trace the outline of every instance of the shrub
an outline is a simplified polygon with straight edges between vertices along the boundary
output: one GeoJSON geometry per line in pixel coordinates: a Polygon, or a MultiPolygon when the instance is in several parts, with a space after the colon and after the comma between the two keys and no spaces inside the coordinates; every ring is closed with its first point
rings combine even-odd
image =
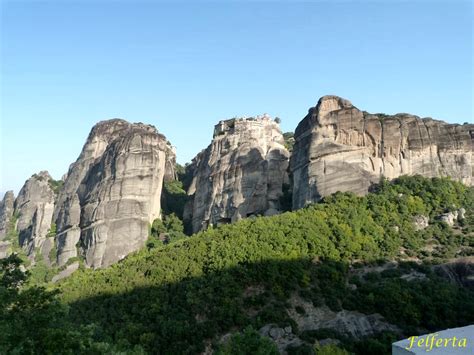
{"type": "Polygon", "coordinates": [[[228,342],[217,349],[216,355],[239,355],[244,354],[267,355],[277,355],[279,354],[278,350],[273,342],[267,338],[260,336],[250,325],[242,333],[238,333],[232,336],[228,342]]]}

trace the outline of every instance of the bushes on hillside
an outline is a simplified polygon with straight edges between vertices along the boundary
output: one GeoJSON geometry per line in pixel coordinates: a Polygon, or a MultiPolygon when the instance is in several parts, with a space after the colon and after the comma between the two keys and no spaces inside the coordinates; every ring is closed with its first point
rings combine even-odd
{"type": "MultiPolygon", "coordinates": [[[[299,332],[297,325],[288,315],[291,296],[297,294],[316,307],[325,305],[335,311],[350,309],[370,313],[379,313],[411,336],[421,329],[437,330],[441,327],[462,325],[474,321],[474,298],[471,292],[458,288],[431,274],[428,267],[416,269],[426,274],[426,279],[409,281],[399,278],[415,266],[407,266],[381,273],[368,273],[363,278],[353,274],[351,267],[358,261],[365,263],[398,257],[402,248],[431,262],[433,256],[424,254],[423,248],[428,241],[434,241],[442,247],[436,250],[436,258],[447,257],[466,244],[468,235],[461,237],[441,222],[435,222],[435,217],[446,210],[465,206],[469,222],[473,212],[472,190],[448,179],[426,179],[413,177],[399,179],[393,183],[383,182],[375,193],[362,197],[347,193],[337,193],[307,208],[277,216],[251,219],[205,231],[166,246],[160,245],[140,251],[107,269],[98,271],[80,270],[60,284],[62,300],[70,305],[70,313],[63,318],[82,326],[94,325],[93,340],[113,344],[121,349],[131,349],[135,346],[149,353],[169,353],[190,354],[204,352],[206,341],[218,339],[223,334],[250,326],[256,329],[271,322],[283,327],[290,325],[295,333],[299,332]],[[423,230],[415,230],[412,219],[419,215],[431,216],[431,225],[423,230]]],[[[252,349],[268,348],[252,329],[236,336],[220,350],[230,353],[255,345],[252,349]]],[[[170,216],[155,222],[151,228],[154,239],[162,233],[183,232],[178,218],[170,216]]],[[[348,350],[359,352],[365,347],[376,352],[384,347],[391,337],[370,339],[358,348],[354,345],[348,350]]]]}
{"type": "Polygon", "coordinates": [[[149,239],[147,243],[147,248],[149,249],[153,248],[162,243],[166,244],[177,241],[186,237],[184,233],[184,229],[182,221],[173,213],[165,216],[162,221],[162,219],[155,219],[151,227],[149,239]]]}
{"type": "Polygon", "coordinates": [[[233,335],[227,342],[220,346],[215,355],[239,355],[243,354],[266,355],[278,355],[279,353],[274,343],[267,338],[261,336],[250,326],[244,330],[242,334],[238,333],[233,335]]]}

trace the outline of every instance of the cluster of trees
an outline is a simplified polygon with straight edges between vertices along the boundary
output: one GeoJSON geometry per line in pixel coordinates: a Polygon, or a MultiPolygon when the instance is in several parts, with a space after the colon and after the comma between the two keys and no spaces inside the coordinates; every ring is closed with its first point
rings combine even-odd
{"type": "Polygon", "coordinates": [[[170,215],[165,215],[163,219],[155,219],[151,227],[149,238],[147,244],[147,248],[151,249],[161,244],[168,244],[177,241],[186,237],[184,233],[184,228],[182,220],[177,217],[174,213],[168,214],[170,215]]]}
{"type": "MultiPolygon", "coordinates": [[[[368,205],[377,224],[384,228],[385,232],[386,243],[401,243],[409,256],[417,256],[421,258],[429,257],[438,261],[456,256],[458,253],[473,254],[474,248],[474,189],[446,178],[434,178],[430,179],[419,176],[403,176],[390,183],[384,179],[375,187],[374,192],[367,196],[368,205]],[[463,233],[456,233],[437,217],[444,213],[455,211],[463,207],[467,212],[464,220],[459,221],[459,225],[464,227],[463,233]],[[425,229],[417,231],[412,217],[421,215],[429,217],[431,224],[425,229]],[[426,245],[435,245],[434,251],[427,251],[426,245]]],[[[395,247],[393,251],[399,251],[395,247]]]]}
{"type": "MultiPolygon", "coordinates": [[[[121,353],[122,349],[120,345],[110,343],[102,335],[102,330],[93,324],[83,325],[74,324],[69,316],[69,307],[59,300],[58,290],[48,290],[41,286],[29,285],[30,273],[22,268],[23,260],[16,254],[12,254],[7,258],[0,261],[0,354],[9,354],[116,354],[121,353]]],[[[139,346],[128,346],[124,353],[132,355],[144,355],[145,351],[139,346]]]]}
{"type": "MultiPolygon", "coordinates": [[[[177,217],[182,221],[184,220],[183,215],[185,206],[188,201],[187,191],[192,182],[193,176],[191,165],[182,166],[177,163],[175,167],[176,170],[177,180],[169,181],[165,181],[163,185],[162,206],[162,210],[163,216],[168,216],[173,215],[177,217]]],[[[191,233],[191,224],[186,220],[183,231],[189,236],[191,233]]]]}
{"type": "Polygon", "coordinates": [[[164,182],[163,189],[163,204],[162,209],[164,215],[175,214],[181,219],[183,218],[184,207],[187,201],[187,195],[182,182],[178,180],[164,182]]]}
{"type": "Polygon", "coordinates": [[[227,355],[244,354],[267,355],[278,355],[279,352],[275,344],[267,338],[263,337],[255,330],[250,325],[241,333],[237,333],[232,336],[229,341],[221,345],[216,351],[216,355],[227,355]]]}
{"type": "MultiPolygon", "coordinates": [[[[429,268],[403,263],[397,270],[378,274],[356,274],[352,269],[356,262],[365,264],[399,257],[401,250],[409,250],[426,263],[440,260],[460,248],[472,247],[472,233],[450,238],[443,231],[452,229],[435,219],[441,213],[463,207],[468,211],[463,231],[471,225],[474,202],[473,190],[448,179],[425,179],[418,177],[403,177],[392,183],[384,181],[371,193],[362,198],[349,193],[338,193],[304,209],[275,216],[250,219],[208,230],[167,244],[157,243],[134,254],[105,270],[80,270],[54,288],[61,292],[53,299],[68,310],[61,315],[61,321],[75,325],[74,329],[84,337],[82,348],[97,346],[112,347],[118,351],[193,354],[204,351],[208,343],[221,354],[260,353],[274,353],[274,345],[259,336],[256,330],[269,323],[292,327],[293,331],[311,344],[310,351],[324,352],[337,350],[317,348],[318,334],[303,334],[287,311],[293,306],[289,300],[296,293],[317,307],[325,305],[336,311],[344,309],[381,314],[390,322],[400,327],[402,334],[383,334],[378,338],[358,340],[348,339],[342,334],[333,334],[341,339],[341,352],[383,353],[396,336],[413,335],[423,329],[435,330],[441,328],[463,325],[474,321],[474,296],[471,292],[448,283],[434,275],[429,268]],[[435,256],[423,253],[423,246],[427,241],[450,247],[435,256]],[[419,215],[429,216],[434,227],[416,231],[412,220],[419,215]],[[415,269],[427,275],[423,280],[409,281],[399,278],[401,274],[415,269]],[[224,345],[219,340],[222,335],[237,329],[243,330],[224,345]],[[246,292],[250,289],[260,289],[258,293],[246,292]]],[[[171,215],[152,225],[152,234],[156,239],[161,234],[182,233],[182,224],[177,216],[171,215]]],[[[62,353],[62,349],[53,343],[45,345],[53,353],[62,353]]],[[[12,338],[5,336],[1,341],[13,348],[12,338]]],[[[42,329],[56,329],[53,325],[45,324],[42,329]]]]}

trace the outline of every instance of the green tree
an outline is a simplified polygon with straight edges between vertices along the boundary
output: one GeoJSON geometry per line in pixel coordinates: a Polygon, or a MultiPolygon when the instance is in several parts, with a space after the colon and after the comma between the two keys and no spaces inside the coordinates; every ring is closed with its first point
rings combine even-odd
{"type": "Polygon", "coordinates": [[[26,287],[29,271],[23,271],[21,267],[22,261],[15,253],[0,262],[0,354],[123,354],[144,355],[145,353],[140,346],[126,346],[125,352],[120,346],[95,339],[100,336],[100,330],[94,325],[80,326],[70,323],[68,309],[57,297],[59,290],[49,291],[42,287],[26,287]]]}
{"type": "Polygon", "coordinates": [[[216,353],[218,355],[278,355],[279,353],[275,344],[270,339],[260,336],[250,325],[241,333],[234,334],[227,343],[220,347],[216,353]]]}
{"type": "Polygon", "coordinates": [[[56,298],[57,291],[48,291],[41,287],[24,288],[30,272],[21,270],[22,261],[15,253],[1,261],[0,304],[0,353],[34,354],[39,349],[47,349],[53,337],[58,338],[65,335],[63,326],[66,309],[56,298]]]}
{"type": "Polygon", "coordinates": [[[173,213],[172,214],[164,216],[163,220],[159,219],[155,219],[151,227],[151,232],[150,239],[147,244],[147,247],[150,249],[154,247],[157,243],[159,238],[164,238],[160,241],[167,243],[176,241],[185,238],[183,222],[173,213]]]}
{"type": "Polygon", "coordinates": [[[349,355],[350,353],[346,350],[337,346],[338,345],[333,344],[330,344],[322,346],[316,344],[314,349],[316,354],[319,355],[349,355]]]}

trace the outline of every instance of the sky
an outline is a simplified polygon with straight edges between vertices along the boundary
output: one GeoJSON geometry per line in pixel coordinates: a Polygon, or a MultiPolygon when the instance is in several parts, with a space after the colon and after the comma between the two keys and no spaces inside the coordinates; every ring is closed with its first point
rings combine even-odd
{"type": "Polygon", "coordinates": [[[178,163],[185,164],[210,143],[214,125],[220,120],[237,116],[253,116],[265,113],[282,118],[282,131],[292,131],[322,95],[333,94],[346,98],[361,110],[391,114],[405,112],[455,123],[473,122],[473,7],[471,1],[306,1],[232,1],[209,2],[113,1],[1,1],[1,52],[0,195],[11,188],[17,193],[27,178],[42,170],[47,170],[58,180],[77,158],[92,126],[100,120],[118,117],[131,121],[153,124],[176,146],[178,163]]]}

